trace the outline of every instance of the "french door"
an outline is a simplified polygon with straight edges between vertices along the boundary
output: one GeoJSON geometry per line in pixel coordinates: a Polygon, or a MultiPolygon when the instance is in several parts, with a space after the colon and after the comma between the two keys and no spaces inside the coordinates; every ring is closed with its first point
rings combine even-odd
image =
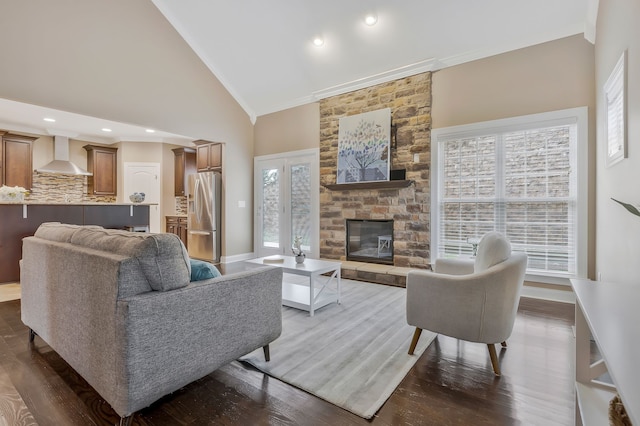
{"type": "Polygon", "coordinates": [[[288,153],[256,157],[254,163],[255,212],[254,217],[255,240],[254,247],[258,257],[274,255],[292,255],[291,249],[294,237],[302,237],[302,249],[308,257],[319,258],[319,157],[318,150],[305,150],[288,153]]]}

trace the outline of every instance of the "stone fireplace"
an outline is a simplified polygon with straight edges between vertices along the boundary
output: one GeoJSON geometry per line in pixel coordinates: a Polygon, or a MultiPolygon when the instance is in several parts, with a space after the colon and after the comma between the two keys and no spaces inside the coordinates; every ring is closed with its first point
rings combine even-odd
{"type": "Polygon", "coordinates": [[[385,263],[398,267],[429,268],[430,246],[430,140],[431,118],[431,73],[427,72],[344,94],[322,99],[320,105],[320,257],[328,259],[355,260],[348,240],[352,234],[347,229],[348,220],[391,222],[391,232],[382,233],[381,244],[389,243],[392,256],[382,260],[378,255],[378,235],[374,240],[375,256],[357,260],[378,263],[385,263]],[[405,180],[347,184],[336,184],[339,118],[376,110],[391,107],[392,124],[397,128],[390,154],[391,170],[405,170],[405,180]]]}
{"type": "Polygon", "coordinates": [[[346,233],[347,237],[346,250],[346,256],[347,260],[372,262],[393,265],[393,220],[369,220],[347,219],[346,224],[346,233]]]}

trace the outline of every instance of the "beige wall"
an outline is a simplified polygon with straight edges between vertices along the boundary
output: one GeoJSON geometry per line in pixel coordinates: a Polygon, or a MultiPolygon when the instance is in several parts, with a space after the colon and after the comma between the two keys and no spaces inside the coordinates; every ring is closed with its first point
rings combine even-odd
{"type": "MultiPolygon", "coordinates": [[[[8,17],[0,27],[0,49],[3,65],[0,72],[0,97],[66,111],[153,128],[198,139],[226,142],[225,161],[234,166],[225,168],[225,192],[243,200],[252,200],[253,126],[248,116],[150,1],[110,0],[84,0],[81,5],[73,0],[19,2],[2,0],[2,15],[8,17]]],[[[250,209],[230,208],[223,217],[223,230],[231,236],[224,240],[222,250],[223,257],[249,253],[253,251],[252,216],[250,209]]],[[[77,159],[78,166],[86,166],[86,153],[83,160],[77,159]]],[[[72,141],[72,158],[74,162],[76,147],[72,141]]],[[[173,167],[164,170],[173,175],[173,167]]]]}
{"type": "Polygon", "coordinates": [[[259,156],[306,149],[318,148],[320,144],[320,120],[319,103],[314,103],[258,117],[254,129],[254,155],[259,156]]]}
{"type": "Polygon", "coordinates": [[[432,112],[433,128],[439,128],[582,106],[587,106],[593,109],[595,105],[595,96],[593,88],[594,74],[594,47],[580,35],[561,39],[440,70],[433,74],[433,107],[432,112]]]}
{"type": "Polygon", "coordinates": [[[604,280],[640,284],[640,218],[631,214],[610,199],[615,198],[636,205],[640,205],[640,192],[637,185],[640,180],[640,65],[640,3],[636,0],[600,0],[598,14],[596,47],[595,52],[597,103],[597,179],[597,208],[596,212],[597,228],[596,238],[597,242],[597,273],[604,280]],[[622,53],[627,48],[627,71],[628,75],[627,90],[627,107],[628,157],[619,163],[607,168],[605,164],[605,136],[603,131],[605,116],[602,88],[622,53]]]}

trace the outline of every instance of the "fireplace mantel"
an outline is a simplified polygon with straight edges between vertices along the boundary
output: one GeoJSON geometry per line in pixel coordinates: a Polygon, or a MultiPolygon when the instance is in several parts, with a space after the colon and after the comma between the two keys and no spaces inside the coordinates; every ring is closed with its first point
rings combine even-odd
{"type": "Polygon", "coordinates": [[[415,182],[412,180],[392,180],[388,181],[384,181],[364,182],[357,183],[339,184],[330,184],[322,185],[326,188],[332,191],[338,191],[360,189],[383,189],[404,188],[409,186],[415,182]]]}

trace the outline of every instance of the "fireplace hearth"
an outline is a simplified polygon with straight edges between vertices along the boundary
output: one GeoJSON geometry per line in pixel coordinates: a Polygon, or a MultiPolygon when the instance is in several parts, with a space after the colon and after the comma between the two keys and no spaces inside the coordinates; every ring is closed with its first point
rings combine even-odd
{"type": "Polygon", "coordinates": [[[347,239],[346,256],[347,260],[387,264],[393,265],[393,220],[362,220],[346,219],[347,239]]]}

